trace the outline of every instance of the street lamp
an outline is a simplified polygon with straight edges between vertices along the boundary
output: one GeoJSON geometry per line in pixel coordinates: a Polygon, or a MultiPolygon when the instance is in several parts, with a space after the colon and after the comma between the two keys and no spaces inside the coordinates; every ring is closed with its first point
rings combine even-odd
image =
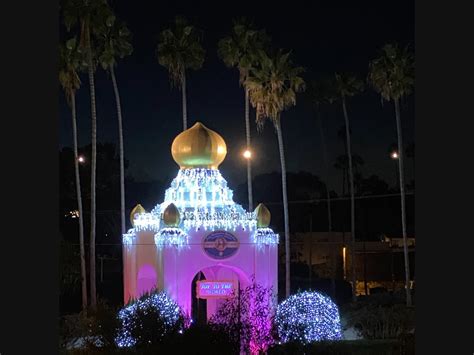
{"type": "Polygon", "coordinates": [[[252,154],[250,150],[246,149],[248,150],[246,150],[243,152],[243,156],[244,158],[249,160],[250,159],[251,159],[252,154]]]}
{"type": "Polygon", "coordinates": [[[84,163],[85,161],[84,155],[83,157],[82,155],[78,157],[78,162],[80,163],[84,163]]]}
{"type": "MultiPolygon", "coordinates": [[[[398,165],[397,163],[395,167],[395,171],[396,185],[397,189],[399,189],[399,176],[398,165]]],[[[398,151],[395,150],[390,153],[391,160],[398,160],[399,158],[399,156],[398,151]]]]}

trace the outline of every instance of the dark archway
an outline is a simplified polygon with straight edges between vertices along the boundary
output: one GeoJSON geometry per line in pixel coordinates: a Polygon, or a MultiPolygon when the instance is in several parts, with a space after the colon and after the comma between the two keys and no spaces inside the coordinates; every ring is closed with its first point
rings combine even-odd
{"type": "Polygon", "coordinates": [[[191,304],[191,316],[193,320],[196,324],[207,324],[207,300],[203,299],[197,298],[197,281],[206,280],[204,273],[200,270],[195,276],[191,284],[191,293],[192,297],[191,304]]]}

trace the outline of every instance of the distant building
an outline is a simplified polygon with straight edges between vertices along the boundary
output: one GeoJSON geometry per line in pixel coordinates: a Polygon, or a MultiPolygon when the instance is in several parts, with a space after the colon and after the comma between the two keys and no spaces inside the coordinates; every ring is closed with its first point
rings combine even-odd
{"type": "MultiPolygon", "coordinates": [[[[396,290],[404,287],[405,278],[403,246],[403,238],[383,236],[379,241],[357,241],[355,247],[356,291],[358,295],[369,294],[383,289],[388,290],[396,290]]],[[[351,271],[351,232],[314,232],[312,233],[296,233],[292,235],[291,252],[292,262],[299,262],[311,265],[314,277],[343,279],[351,282],[352,278],[351,271]]],[[[409,236],[408,240],[411,280],[414,280],[414,270],[415,238],[409,236]]]]}

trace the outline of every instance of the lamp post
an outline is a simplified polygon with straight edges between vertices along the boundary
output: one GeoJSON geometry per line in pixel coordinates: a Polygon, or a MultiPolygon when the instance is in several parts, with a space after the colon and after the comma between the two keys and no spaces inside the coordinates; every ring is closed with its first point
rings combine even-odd
{"type": "Polygon", "coordinates": [[[78,157],[78,162],[81,164],[85,163],[85,157],[81,155],[79,156],[78,157]]]}

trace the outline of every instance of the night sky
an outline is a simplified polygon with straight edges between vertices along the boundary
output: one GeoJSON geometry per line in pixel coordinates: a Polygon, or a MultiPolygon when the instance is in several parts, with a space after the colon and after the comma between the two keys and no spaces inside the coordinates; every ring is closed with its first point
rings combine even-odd
{"type": "MultiPolygon", "coordinates": [[[[308,82],[324,75],[332,75],[336,71],[351,71],[365,79],[369,61],[377,55],[377,51],[383,44],[394,41],[414,46],[414,5],[412,1],[383,2],[371,6],[357,2],[349,6],[318,4],[288,7],[275,8],[277,2],[268,3],[258,2],[247,8],[240,6],[238,2],[221,2],[220,9],[210,5],[168,4],[152,1],[124,1],[112,2],[118,17],[126,22],[133,35],[134,53],[120,62],[116,72],[122,101],[125,147],[125,155],[130,165],[127,173],[139,181],[167,180],[175,176],[178,168],[171,157],[170,144],[182,128],[181,94],[179,90],[170,88],[167,70],[158,64],[155,53],[159,32],[170,25],[176,14],[188,16],[196,26],[204,31],[203,40],[206,56],[202,70],[187,72],[188,122],[189,127],[199,121],[221,134],[227,143],[228,155],[220,169],[232,188],[246,181],[246,167],[241,154],[245,145],[244,93],[238,82],[238,70],[227,68],[217,56],[217,41],[229,34],[233,18],[244,15],[252,19],[258,28],[264,28],[271,37],[273,47],[293,51],[293,62],[306,68],[304,78],[308,82]]],[[[394,162],[388,156],[388,146],[396,141],[396,130],[393,105],[385,102],[382,107],[380,97],[369,88],[366,92],[348,101],[348,110],[352,127],[353,152],[361,156],[365,162],[362,171],[365,176],[377,174],[393,186],[395,177],[394,162]]],[[[297,106],[282,113],[287,170],[292,172],[307,171],[322,176],[322,158],[318,127],[312,108],[303,95],[298,95],[297,106]]],[[[117,121],[112,84],[105,71],[99,70],[96,76],[96,86],[99,142],[117,142],[117,121]]],[[[267,123],[262,133],[256,133],[253,108],[251,114],[254,154],[253,175],[280,170],[277,140],[272,124],[267,123]]],[[[344,153],[343,142],[337,138],[337,132],[344,122],[340,104],[334,104],[323,109],[329,159],[331,165],[329,186],[340,194],[341,173],[332,166],[336,157],[344,153]]],[[[88,81],[84,74],[77,99],[80,146],[90,144],[90,111],[88,81]]],[[[60,98],[60,147],[72,145],[71,121],[69,109],[62,94],[60,98]]],[[[402,112],[404,140],[406,144],[414,141],[414,112],[412,95],[406,102],[402,112]]],[[[407,161],[406,174],[408,183],[413,177],[412,165],[407,161]]]]}

